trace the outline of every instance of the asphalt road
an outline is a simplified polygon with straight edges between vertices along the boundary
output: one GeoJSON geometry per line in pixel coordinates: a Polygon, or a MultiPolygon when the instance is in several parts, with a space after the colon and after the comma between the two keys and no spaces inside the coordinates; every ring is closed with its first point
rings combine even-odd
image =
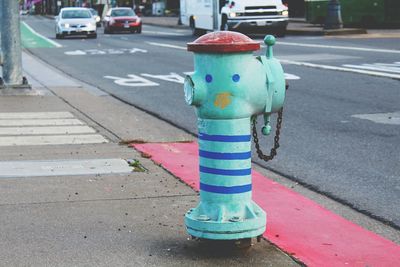
{"type": "MultiPolygon", "coordinates": [[[[399,39],[377,38],[372,39],[321,37],[287,37],[278,40],[275,50],[275,56],[281,59],[290,84],[286,102],[280,148],[277,156],[273,161],[265,163],[252,156],[255,161],[263,166],[355,208],[399,228],[400,222],[400,45],[399,39]]],[[[100,88],[127,102],[192,133],[197,134],[196,119],[193,109],[185,104],[182,85],[184,73],[193,71],[193,55],[185,50],[186,43],[195,39],[187,31],[145,25],[142,34],[103,34],[103,28],[98,29],[98,39],[73,39],[57,40],[62,48],[29,48],[30,52],[69,75],[100,88]]],[[[46,18],[28,17],[24,20],[39,33],[55,41],[54,22],[46,18]]],[[[272,137],[262,140],[265,151],[272,145],[272,137]]],[[[254,36],[258,40],[262,40],[261,36],[254,36]]]]}

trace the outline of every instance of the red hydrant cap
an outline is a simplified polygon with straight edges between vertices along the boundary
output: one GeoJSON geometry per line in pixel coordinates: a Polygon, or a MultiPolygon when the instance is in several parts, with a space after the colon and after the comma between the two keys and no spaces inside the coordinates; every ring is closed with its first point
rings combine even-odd
{"type": "Polygon", "coordinates": [[[193,42],[187,44],[187,50],[189,51],[201,53],[233,53],[242,52],[255,51],[260,49],[260,43],[254,41],[250,38],[243,34],[235,32],[227,31],[218,31],[209,33],[200,37],[193,42]]]}

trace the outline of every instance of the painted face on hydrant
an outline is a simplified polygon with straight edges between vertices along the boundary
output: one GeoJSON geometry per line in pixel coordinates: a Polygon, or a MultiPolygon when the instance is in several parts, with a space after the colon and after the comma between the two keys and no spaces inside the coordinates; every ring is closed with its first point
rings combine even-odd
{"type": "Polygon", "coordinates": [[[216,32],[211,37],[213,41],[229,43],[228,50],[224,51],[224,46],[220,44],[218,48],[207,43],[210,39],[202,40],[199,37],[200,42],[196,43],[192,43],[195,54],[195,63],[194,61],[195,73],[191,76],[187,77],[185,83],[185,95],[187,103],[197,107],[197,114],[199,118],[204,118],[227,119],[249,117],[254,114],[263,112],[268,94],[265,69],[262,64],[251,52],[259,48],[259,43],[255,42],[243,35],[236,33],[216,32]],[[226,38],[232,39],[232,33],[234,38],[241,38],[238,46],[233,46],[231,40],[226,40],[226,38]],[[200,51],[204,41],[204,50],[200,51]],[[245,44],[241,39],[247,38],[245,44]]]}
{"type": "Polygon", "coordinates": [[[188,44],[188,50],[194,52],[194,65],[195,71],[192,76],[187,76],[185,82],[185,97],[187,104],[195,106],[198,118],[221,119],[232,119],[249,117],[263,113],[267,117],[272,113],[278,111],[283,105],[285,94],[285,84],[284,73],[281,65],[273,56],[272,47],[275,43],[275,38],[269,35],[263,40],[267,46],[267,56],[254,57],[252,53],[260,48],[260,43],[256,42],[244,35],[239,33],[225,31],[209,33],[188,44]]]}

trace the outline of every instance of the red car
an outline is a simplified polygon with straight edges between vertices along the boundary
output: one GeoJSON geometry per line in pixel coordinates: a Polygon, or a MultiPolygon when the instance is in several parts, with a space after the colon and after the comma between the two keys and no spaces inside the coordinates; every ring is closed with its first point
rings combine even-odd
{"type": "Polygon", "coordinates": [[[140,18],[136,15],[132,8],[120,7],[122,8],[111,8],[107,13],[103,21],[104,31],[105,34],[110,33],[117,31],[129,31],[132,33],[136,32],[137,33],[141,33],[142,29],[142,22],[140,18]]]}

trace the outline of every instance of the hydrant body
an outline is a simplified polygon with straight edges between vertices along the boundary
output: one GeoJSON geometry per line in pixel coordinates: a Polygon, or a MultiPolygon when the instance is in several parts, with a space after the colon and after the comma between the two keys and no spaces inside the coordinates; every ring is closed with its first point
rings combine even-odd
{"type": "Polygon", "coordinates": [[[248,238],[259,236],[266,230],[266,214],[252,199],[251,154],[251,120],[255,115],[264,114],[265,122],[269,125],[269,115],[282,107],[285,95],[285,81],[282,67],[272,54],[272,46],[275,40],[272,36],[265,38],[269,44],[267,56],[254,57],[252,52],[259,49],[260,45],[243,34],[231,32],[214,32],[203,36],[188,45],[188,50],[195,52],[195,71],[193,75],[185,77],[185,97],[187,104],[195,106],[198,120],[200,187],[200,203],[196,208],[189,210],[185,216],[185,223],[189,234],[198,238],[228,240],[248,238]]]}

